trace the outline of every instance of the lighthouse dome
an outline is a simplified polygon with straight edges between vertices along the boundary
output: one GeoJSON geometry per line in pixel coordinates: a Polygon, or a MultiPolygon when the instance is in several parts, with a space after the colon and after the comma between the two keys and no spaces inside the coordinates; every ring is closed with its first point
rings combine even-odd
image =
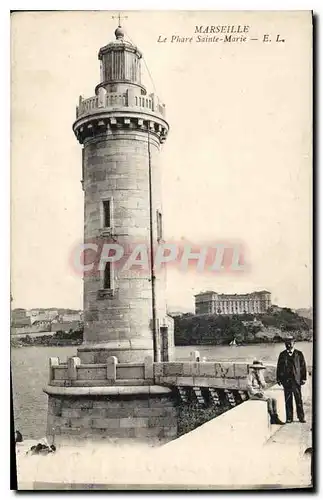
{"type": "Polygon", "coordinates": [[[115,36],[117,40],[119,40],[123,39],[125,34],[124,31],[120,25],[119,25],[115,31],[115,36]]]}

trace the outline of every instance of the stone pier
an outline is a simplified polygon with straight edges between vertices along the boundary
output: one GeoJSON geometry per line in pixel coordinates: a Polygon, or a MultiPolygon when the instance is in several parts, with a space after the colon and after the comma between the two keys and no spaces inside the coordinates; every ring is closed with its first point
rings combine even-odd
{"type": "MultiPolygon", "coordinates": [[[[55,435],[56,441],[65,442],[70,438],[74,440],[96,439],[145,441],[151,444],[162,444],[178,437],[179,406],[194,403],[203,408],[215,408],[223,404],[233,407],[241,404],[248,398],[247,393],[246,380],[249,368],[248,363],[210,362],[187,361],[183,362],[154,362],[150,356],[146,357],[143,363],[119,363],[115,356],[110,356],[105,363],[84,364],[79,357],[71,357],[65,363],[56,358],[49,358],[49,382],[45,390],[49,397],[47,435],[55,435]]],[[[267,367],[267,380],[274,380],[275,367],[267,367]]]]}

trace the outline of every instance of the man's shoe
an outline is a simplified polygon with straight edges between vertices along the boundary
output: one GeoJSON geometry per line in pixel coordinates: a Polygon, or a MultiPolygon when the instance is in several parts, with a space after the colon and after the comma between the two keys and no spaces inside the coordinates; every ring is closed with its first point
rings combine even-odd
{"type": "Polygon", "coordinates": [[[298,422],[302,423],[306,423],[306,422],[305,418],[303,418],[298,420],[300,421],[298,422]]]}
{"type": "Polygon", "coordinates": [[[284,424],[279,418],[277,414],[271,417],[271,424],[278,425],[284,425],[284,424]]]}
{"type": "Polygon", "coordinates": [[[292,419],[288,419],[287,418],[286,423],[291,423],[294,421],[292,419]]]}

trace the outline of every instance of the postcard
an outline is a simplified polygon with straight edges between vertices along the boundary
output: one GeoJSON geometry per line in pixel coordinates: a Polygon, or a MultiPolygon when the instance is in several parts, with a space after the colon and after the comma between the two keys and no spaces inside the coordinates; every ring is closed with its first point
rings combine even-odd
{"type": "Polygon", "coordinates": [[[309,11],[19,11],[11,13],[11,317],[12,435],[17,490],[257,490],[313,488],[312,402],[313,358],[312,230],[313,14],[309,11]]]}

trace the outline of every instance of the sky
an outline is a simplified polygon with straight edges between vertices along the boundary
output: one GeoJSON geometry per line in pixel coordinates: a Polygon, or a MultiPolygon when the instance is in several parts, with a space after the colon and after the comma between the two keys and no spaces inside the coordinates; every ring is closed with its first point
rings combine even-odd
{"type": "MultiPolygon", "coordinates": [[[[271,291],[273,303],[293,308],[311,307],[312,303],[312,141],[311,18],[308,12],[260,12],[133,11],[122,13],[128,17],[123,23],[127,33],[142,52],[153,82],[143,64],[143,78],[149,91],[155,91],[165,103],[170,132],[161,152],[164,232],[165,238],[174,241],[189,240],[198,245],[206,241],[241,242],[248,267],[246,272],[210,273],[169,269],[167,275],[167,301],[169,309],[194,310],[194,294],[212,289],[221,293],[242,293],[265,289],[271,291]],[[259,41],[229,43],[170,43],[171,36],[194,37],[195,25],[247,25],[251,36],[259,41]],[[264,34],[269,34],[272,42],[262,43],[264,34]],[[278,33],[285,42],[275,42],[278,33]],[[168,39],[165,43],[157,42],[159,37],[168,39]]],[[[12,251],[11,274],[13,307],[61,307],[82,308],[82,279],[74,274],[69,263],[72,250],[83,238],[83,192],[81,188],[81,148],[74,136],[72,128],[79,95],[90,98],[99,79],[98,49],[114,39],[115,12],[20,12],[12,14],[11,50],[12,55],[11,94],[12,229],[11,240],[12,251]]]]}

